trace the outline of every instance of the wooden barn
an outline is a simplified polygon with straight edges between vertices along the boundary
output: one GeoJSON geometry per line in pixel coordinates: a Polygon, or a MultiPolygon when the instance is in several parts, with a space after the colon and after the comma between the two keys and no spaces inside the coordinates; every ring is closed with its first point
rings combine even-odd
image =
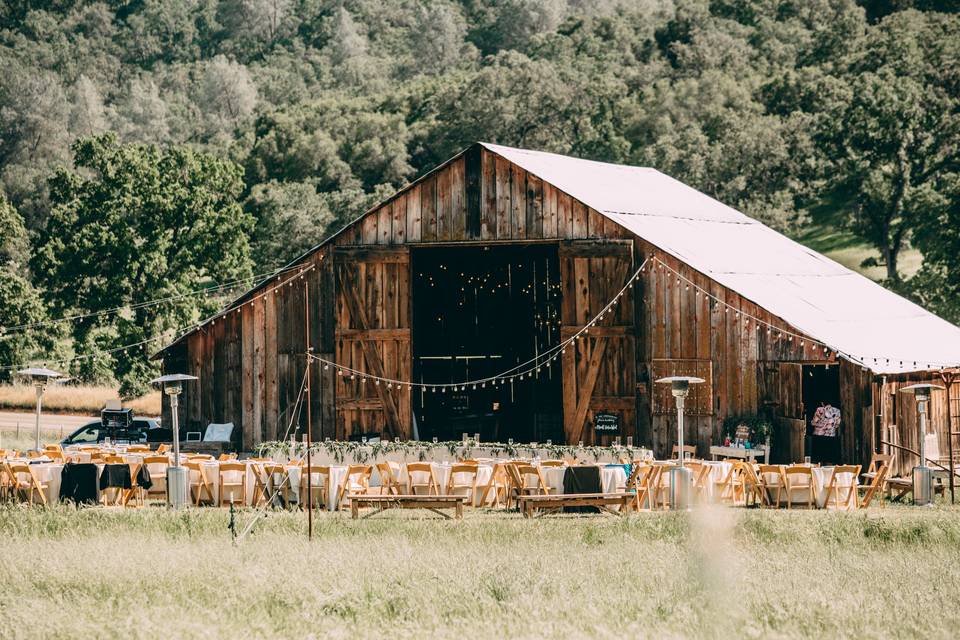
{"type": "MultiPolygon", "coordinates": [[[[908,381],[940,379],[942,370],[960,363],[960,329],[739,212],[651,168],[621,166],[478,142],[423,176],[161,351],[165,371],[198,375],[181,400],[182,423],[199,431],[209,422],[234,422],[237,447],[245,450],[305,429],[308,412],[298,398],[308,401],[314,439],[346,439],[364,434],[406,439],[459,439],[461,433],[478,433],[488,441],[609,443],[615,436],[649,446],[662,456],[674,442],[676,421],[669,392],[652,381],[672,373],[704,377],[687,402],[686,438],[703,453],[721,440],[722,421],[729,416],[766,416],[776,423],[775,456],[786,461],[804,456],[811,413],[824,402],[842,411],[836,450],[844,461],[864,461],[886,441],[917,447],[913,398],[895,391],[908,381]],[[315,357],[305,380],[308,349],[315,357]]],[[[948,404],[942,391],[933,396],[933,425],[946,452],[949,417],[957,425],[960,390],[948,404]]]]}

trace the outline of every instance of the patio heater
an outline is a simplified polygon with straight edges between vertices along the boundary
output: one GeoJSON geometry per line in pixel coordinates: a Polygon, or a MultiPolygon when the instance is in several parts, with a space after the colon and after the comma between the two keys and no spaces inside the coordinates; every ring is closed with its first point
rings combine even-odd
{"type": "Polygon", "coordinates": [[[33,384],[36,390],[36,409],[35,432],[35,450],[40,450],[40,424],[42,408],[42,396],[45,388],[49,381],[62,377],[61,373],[42,367],[36,368],[29,368],[18,371],[18,374],[31,378],[33,384]]]}
{"type": "Polygon", "coordinates": [[[917,404],[919,431],[919,448],[920,460],[918,465],[913,470],[913,503],[918,506],[933,506],[933,470],[927,465],[925,448],[927,407],[933,389],[944,389],[944,387],[927,383],[922,383],[904,387],[900,391],[906,393],[913,393],[917,404]]]}
{"type": "Polygon", "coordinates": [[[188,497],[189,483],[188,470],[180,466],[180,449],[178,405],[178,397],[182,390],[183,381],[197,380],[197,377],[184,374],[167,374],[152,380],[151,383],[162,387],[164,393],[169,396],[172,422],[173,454],[173,464],[167,467],[166,483],[168,499],[167,500],[168,506],[178,510],[188,503],[188,497]]]}
{"type": "Polygon", "coordinates": [[[656,383],[670,384],[677,411],[677,421],[679,452],[679,465],[670,469],[670,504],[672,510],[686,510],[690,508],[692,488],[692,474],[684,465],[684,418],[683,413],[685,400],[689,393],[690,384],[704,383],[704,379],[690,376],[671,376],[655,380],[656,383]]]}

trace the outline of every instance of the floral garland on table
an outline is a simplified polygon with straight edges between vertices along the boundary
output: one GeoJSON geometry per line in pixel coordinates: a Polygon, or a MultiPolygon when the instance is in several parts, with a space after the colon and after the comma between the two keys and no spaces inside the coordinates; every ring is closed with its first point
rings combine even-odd
{"type": "MultiPolygon", "coordinates": [[[[472,458],[476,449],[481,449],[495,457],[518,458],[546,454],[551,458],[592,458],[597,463],[605,455],[617,460],[624,456],[630,460],[648,455],[650,451],[644,447],[622,446],[585,446],[548,444],[514,444],[479,442],[473,439],[437,442],[421,441],[377,441],[364,443],[355,441],[326,441],[313,443],[311,451],[330,455],[336,462],[341,463],[347,460],[363,464],[389,454],[400,453],[406,459],[426,460],[429,455],[436,452],[443,452],[455,459],[472,458]]],[[[262,443],[256,448],[259,456],[276,458],[283,457],[289,459],[306,457],[306,445],[299,441],[272,441],[262,443]]]]}

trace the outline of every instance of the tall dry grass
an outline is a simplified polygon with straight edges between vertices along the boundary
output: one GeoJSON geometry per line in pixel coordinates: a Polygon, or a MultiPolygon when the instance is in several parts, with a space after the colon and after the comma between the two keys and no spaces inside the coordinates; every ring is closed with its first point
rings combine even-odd
{"type": "MultiPolygon", "coordinates": [[[[100,410],[104,407],[107,401],[120,399],[116,388],[105,386],[51,384],[46,389],[42,398],[45,411],[95,415],[99,415],[100,410]]],[[[0,386],[0,410],[33,410],[36,403],[35,389],[32,385],[14,384],[0,386]]],[[[160,414],[161,396],[159,391],[154,391],[142,397],[124,402],[124,406],[132,408],[137,415],[155,416],[160,414]]]]}
{"type": "Polygon", "coordinates": [[[960,621],[959,510],[947,508],[920,510],[893,507],[857,514],[728,510],[697,514],[642,514],[622,519],[602,517],[523,519],[515,514],[472,512],[461,522],[446,522],[409,513],[389,513],[372,520],[352,521],[339,515],[318,514],[313,543],[306,541],[304,513],[271,513],[241,545],[231,545],[226,511],[210,509],[171,513],[157,507],[130,511],[61,508],[46,510],[0,506],[0,615],[4,637],[212,638],[221,637],[405,638],[676,637],[715,638],[877,638],[900,637],[953,638],[960,621]]]}

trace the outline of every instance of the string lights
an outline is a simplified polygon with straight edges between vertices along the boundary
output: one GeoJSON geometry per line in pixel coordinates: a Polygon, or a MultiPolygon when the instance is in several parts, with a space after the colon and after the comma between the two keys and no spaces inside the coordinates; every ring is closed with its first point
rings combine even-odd
{"type": "MultiPolygon", "coordinates": [[[[215,325],[216,321],[226,317],[230,314],[239,314],[242,308],[270,295],[275,291],[285,287],[291,287],[297,282],[302,280],[308,272],[314,269],[315,265],[311,264],[306,266],[302,265],[286,268],[274,273],[270,278],[275,278],[277,283],[245,301],[234,304],[206,319],[176,331],[175,341],[196,330],[215,325]],[[289,276],[290,272],[295,270],[293,275],[289,276]],[[282,279],[285,274],[288,278],[282,279]]],[[[109,349],[57,359],[45,358],[32,359],[30,362],[34,364],[41,363],[62,366],[75,362],[89,359],[96,360],[117,353],[139,348],[146,349],[148,344],[167,339],[162,334],[138,342],[109,349]]],[[[26,363],[0,366],[0,370],[14,370],[30,366],[26,363]]],[[[138,303],[143,307],[148,303],[138,303]]],[[[106,313],[113,310],[108,310],[99,313],[106,313]]]]}
{"type": "Polygon", "coordinates": [[[495,375],[471,380],[449,383],[419,382],[382,377],[348,367],[314,354],[307,354],[310,358],[323,364],[324,370],[335,369],[338,377],[346,377],[351,380],[361,377],[361,381],[368,379],[373,380],[375,385],[383,383],[402,389],[423,389],[432,393],[446,393],[447,389],[454,391],[465,391],[467,387],[475,388],[489,383],[495,385],[512,383],[516,380],[530,379],[544,366],[548,366],[566,352],[567,347],[588,336],[590,328],[594,327],[607,313],[613,309],[639,277],[645,266],[649,261],[649,257],[639,267],[610,301],[582,327],[567,339],[522,363],[495,375]]]}
{"type": "Polygon", "coordinates": [[[52,326],[68,322],[78,322],[91,318],[106,316],[156,306],[194,296],[205,295],[218,295],[224,293],[233,288],[254,283],[256,287],[261,283],[295,269],[303,269],[300,265],[287,267],[264,274],[258,274],[245,278],[233,280],[188,292],[120,306],[88,313],[70,315],[59,318],[51,319],[29,323],[0,327],[0,337],[12,335],[45,326],[52,326]]]}
{"type": "MultiPolygon", "coordinates": [[[[836,349],[825,343],[757,317],[727,303],[654,256],[646,259],[611,300],[573,335],[525,362],[492,376],[453,383],[430,383],[407,381],[375,376],[337,363],[313,354],[308,357],[323,363],[324,369],[335,368],[339,376],[346,375],[363,383],[370,381],[375,385],[385,384],[392,388],[419,388],[432,392],[444,393],[448,390],[464,390],[468,387],[491,385],[496,386],[530,378],[566,353],[566,348],[591,335],[590,330],[616,306],[621,298],[643,273],[667,272],[666,286],[683,286],[683,292],[694,291],[694,295],[710,301],[712,311],[722,311],[748,329],[753,324],[758,335],[764,335],[775,342],[783,341],[796,345],[807,354],[828,359],[843,357],[867,369],[867,364],[905,367],[911,365],[915,371],[923,364],[929,370],[958,367],[958,363],[903,359],[885,356],[859,356],[836,349]]],[[[317,266],[301,264],[284,268],[266,276],[261,275],[225,283],[170,297],[34,323],[0,328],[0,338],[33,328],[154,306],[193,295],[222,291],[231,286],[262,279],[256,287],[275,279],[276,283],[242,302],[236,302],[212,316],[178,331],[174,342],[194,331],[211,327],[231,314],[239,314],[244,307],[267,297],[284,287],[291,287],[317,266]]],[[[162,335],[115,348],[63,358],[35,358],[25,363],[0,366],[0,370],[12,370],[35,364],[52,364],[60,366],[87,359],[96,359],[132,349],[147,349],[149,344],[165,339],[162,335]]],[[[535,319],[546,325],[560,321],[553,317],[535,319]]],[[[550,283],[548,291],[554,287],[559,291],[560,283],[550,283]]],[[[488,282],[476,282],[481,288],[488,282]]]]}
{"type": "Polygon", "coordinates": [[[936,362],[928,360],[901,360],[879,356],[859,356],[836,349],[826,343],[812,339],[798,332],[793,332],[748,313],[728,304],[674,269],[655,256],[651,256],[653,264],[651,271],[657,270],[670,272],[671,276],[666,282],[675,277],[677,286],[683,283],[687,292],[692,286],[698,295],[702,295],[714,304],[714,308],[721,307],[725,314],[734,311],[734,319],[743,322],[746,329],[753,322],[757,332],[766,329],[766,335],[777,341],[785,338],[789,344],[798,339],[800,349],[807,349],[815,354],[821,350],[824,356],[829,357],[831,353],[838,357],[843,357],[859,365],[866,370],[868,361],[872,360],[873,364],[899,362],[899,366],[912,363],[915,370],[921,364],[926,364],[926,370],[941,369],[958,366],[957,362],[936,362]]]}

